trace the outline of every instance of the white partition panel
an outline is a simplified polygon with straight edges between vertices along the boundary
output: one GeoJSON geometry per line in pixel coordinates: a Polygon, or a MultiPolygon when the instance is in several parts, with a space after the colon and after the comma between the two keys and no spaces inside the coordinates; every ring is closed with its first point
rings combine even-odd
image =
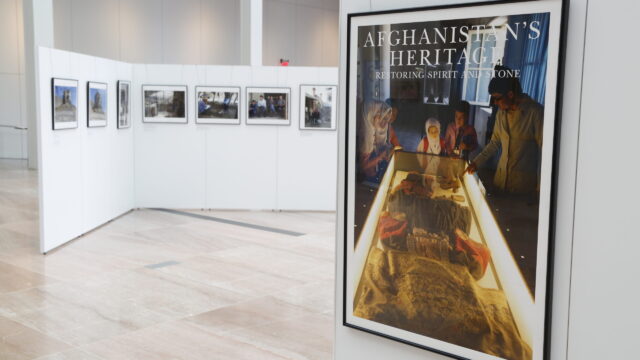
{"type": "Polygon", "coordinates": [[[610,2],[588,1],[586,40],[584,48],[584,74],[579,135],[580,140],[577,169],[573,259],[571,273],[571,295],[569,323],[568,360],[638,359],[638,341],[640,317],[640,294],[638,260],[640,245],[637,227],[640,213],[636,205],[640,198],[640,191],[637,180],[640,172],[635,164],[637,135],[640,131],[637,112],[638,91],[636,87],[640,77],[634,62],[616,61],[615,71],[607,71],[613,53],[616,59],[626,59],[638,56],[638,49],[627,45],[635,42],[637,21],[640,3],[633,0],[610,2]],[[618,36],[606,36],[608,29],[615,28],[618,36]],[[602,126],[608,122],[615,122],[615,126],[602,126]],[[613,149],[610,154],[600,149],[613,149]]]}
{"type": "Polygon", "coordinates": [[[337,84],[337,68],[176,65],[134,65],[133,100],[133,118],[135,131],[136,207],[200,208],[221,209],[335,210],[336,168],[336,131],[300,131],[298,127],[299,115],[299,84],[337,84]],[[141,85],[188,85],[187,124],[150,124],[141,122],[142,106],[141,85]],[[195,86],[241,86],[240,125],[195,124],[196,106],[195,86]],[[290,126],[246,125],[246,86],[261,87],[291,87],[290,111],[291,121],[290,126]]]}
{"type": "Polygon", "coordinates": [[[276,79],[274,72],[269,83],[269,72],[255,71],[249,66],[206,66],[205,70],[206,76],[204,80],[208,85],[228,85],[241,87],[240,96],[240,125],[199,125],[199,130],[207,132],[207,160],[206,164],[207,174],[207,208],[222,209],[276,209],[277,197],[275,192],[277,173],[277,126],[253,125],[247,126],[245,122],[246,86],[263,86],[267,83],[274,87],[276,79]]]}
{"type": "Polygon", "coordinates": [[[214,129],[204,129],[207,133],[207,208],[222,209],[275,209],[277,205],[277,195],[275,191],[277,184],[277,130],[276,126],[253,125],[247,126],[243,125],[219,125],[214,129]]]}
{"type": "Polygon", "coordinates": [[[334,211],[336,204],[335,195],[337,180],[337,131],[327,131],[299,130],[299,123],[302,115],[300,111],[300,84],[306,84],[329,85],[338,83],[327,80],[338,78],[337,68],[313,68],[313,73],[309,72],[311,68],[291,68],[287,75],[287,84],[292,87],[292,126],[278,128],[278,208],[293,210],[323,210],[334,211]]]}
{"type": "Polygon", "coordinates": [[[131,65],[94,57],[40,47],[39,62],[40,92],[39,96],[40,116],[38,126],[39,146],[40,216],[41,252],[47,252],[101,225],[133,208],[133,134],[131,130],[116,130],[116,80],[131,80],[132,72],[131,65]],[[53,131],[52,127],[51,78],[65,78],[78,80],[78,128],[53,131]],[[100,128],[86,128],[86,84],[88,80],[108,83],[108,126],[100,128]]]}
{"type": "Polygon", "coordinates": [[[135,136],[136,200],[136,207],[201,208],[205,208],[205,133],[197,131],[193,115],[194,107],[190,101],[193,97],[193,88],[190,84],[197,79],[194,65],[134,65],[134,81],[132,85],[132,108],[133,114],[132,118],[135,136]],[[143,110],[142,85],[188,85],[187,104],[185,104],[188,120],[188,124],[142,123],[143,110]]]}

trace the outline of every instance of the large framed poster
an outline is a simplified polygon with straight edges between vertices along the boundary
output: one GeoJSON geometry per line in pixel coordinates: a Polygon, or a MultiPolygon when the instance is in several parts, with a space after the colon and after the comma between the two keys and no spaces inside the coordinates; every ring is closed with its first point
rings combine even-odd
{"type": "Polygon", "coordinates": [[[345,134],[344,274],[343,325],[459,359],[490,359],[533,360],[548,359],[549,310],[555,179],[554,169],[557,143],[566,3],[562,0],[506,1],[352,14],[348,16],[345,134]]]}

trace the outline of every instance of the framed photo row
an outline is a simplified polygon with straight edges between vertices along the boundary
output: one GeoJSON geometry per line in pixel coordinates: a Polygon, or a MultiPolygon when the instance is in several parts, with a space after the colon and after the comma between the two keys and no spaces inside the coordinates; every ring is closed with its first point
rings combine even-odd
{"type": "MultiPolygon", "coordinates": [[[[291,124],[291,89],[276,87],[246,87],[246,100],[242,106],[241,87],[195,86],[195,124],[224,124],[239,125],[241,121],[241,106],[245,107],[245,124],[250,125],[283,125],[287,126],[291,124]]],[[[188,87],[184,85],[141,85],[143,123],[164,123],[187,124],[188,87]]],[[[337,85],[300,85],[299,122],[299,130],[335,130],[337,122],[337,85]]],[[[53,130],[77,128],[78,80],[52,78],[53,130]]],[[[89,80],[86,88],[87,128],[106,127],[108,122],[108,84],[89,80]]],[[[131,83],[127,81],[117,80],[116,123],[118,129],[130,128],[131,124],[131,83]]]]}
{"type": "Polygon", "coordinates": [[[347,15],[345,147],[343,226],[344,230],[343,325],[457,359],[506,360],[549,360],[551,277],[554,240],[554,217],[558,144],[561,101],[560,90],[568,0],[516,0],[358,13],[347,15]],[[482,140],[477,134],[491,134],[482,140]]]}
{"type": "MultiPolygon", "coordinates": [[[[70,79],[52,78],[51,100],[52,108],[52,130],[74,129],[78,127],[78,107],[79,93],[78,80],[70,79]]],[[[106,127],[108,122],[108,84],[99,82],[88,81],[86,87],[86,96],[87,116],[86,123],[88,128],[106,127]]],[[[118,128],[126,128],[130,126],[129,103],[129,82],[118,81],[118,97],[117,101],[118,123],[118,128]]]]}

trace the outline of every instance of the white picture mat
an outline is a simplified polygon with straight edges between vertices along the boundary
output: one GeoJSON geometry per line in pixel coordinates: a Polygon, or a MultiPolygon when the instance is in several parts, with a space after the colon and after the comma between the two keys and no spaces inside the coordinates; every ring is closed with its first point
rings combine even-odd
{"type": "Polygon", "coordinates": [[[251,125],[290,125],[291,121],[291,88],[273,87],[266,87],[262,88],[258,87],[246,87],[246,93],[245,104],[246,124],[251,125]],[[287,95],[286,111],[287,119],[273,118],[249,118],[249,109],[251,98],[251,93],[270,93],[287,95]]]}
{"type": "MultiPolygon", "coordinates": [[[[538,249],[535,299],[540,299],[536,302],[534,318],[539,319],[534,332],[532,346],[533,360],[542,359],[543,354],[546,287],[547,256],[549,237],[549,224],[553,145],[556,91],[559,50],[561,1],[557,0],[543,0],[531,2],[473,6],[433,10],[352,17],[350,33],[351,40],[349,64],[349,92],[347,100],[349,104],[348,119],[352,119],[347,135],[348,141],[348,179],[355,179],[355,150],[356,136],[354,122],[356,117],[357,41],[358,26],[417,22],[503,16],[522,14],[550,12],[549,36],[544,116],[544,125],[540,195],[538,233],[538,249]]],[[[353,231],[347,231],[345,273],[346,271],[346,303],[346,321],[351,324],[412,342],[417,344],[474,359],[496,359],[496,357],[448,343],[353,316],[354,283],[358,275],[348,265],[352,263],[354,254],[352,250],[354,246],[353,231]]],[[[352,180],[347,185],[348,202],[345,229],[353,229],[354,220],[355,184],[352,180]]]]}
{"type": "Polygon", "coordinates": [[[75,99],[74,97],[76,110],[75,113],[75,121],[71,122],[55,122],[55,104],[52,105],[53,129],[55,130],[74,129],[78,127],[79,107],[79,95],[80,89],[78,85],[78,81],[70,79],[53,78],[52,83],[51,91],[51,95],[52,103],[55,98],[55,87],[61,86],[62,87],[74,87],[76,90],[75,99]]]}
{"type": "Polygon", "coordinates": [[[142,115],[144,123],[181,123],[186,124],[188,121],[188,87],[185,85],[142,85],[142,115]],[[176,92],[183,91],[184,93],[184,117],[146,117],[145,100],[145,93],[148,91],[172,91],[176,92]]]}
{"type": "Polygon", "coordinates": [[[103,127],[107,125],[108,113],[109,109],[108,108],[108,99],[107,102],[107,109],[105,109],[105,120],[95,119],[91,119],[91,113],[90,106],[92,99],[90,99],[90,89],[98,89],[106,91],[108,97],[108,86],[106,83],[94,82],[88,82],[87,95],[87,115],[88,119],[87,126],[90,127],[103,127]]]}
{"type": "Polygon", "coordinates": [[[241,123],[241,119],[240,116],[242,104],[241,91],[241,87],[229,87],[207,86],[195,86],[195,102],[196,100],[195,113],[196,123],[201,124],[231,124],[236,125],[241,123]],[[198,102],[200,97],[200,92],[228,92],[237,93],[237,116],[235,119],[229,118],[199,118],[198,102]]]}
{"type": "Polygon", "coordinates": [[[302,130],[335,130],[337,125],[337,111],[338,89],[337,85],[308,85],[304,84],[300,86],[300,105],[299,128],[302,130]],[[306,104],[305,100],[307,91],[308,90],[310,94],[313,88],[319,89],[320,88],[326,90],[327,88],[331,88],[332,99],[330,104],[331,108],[331,124],[329,128],[313,127],[305,127],[305,110],[306,104]]]}

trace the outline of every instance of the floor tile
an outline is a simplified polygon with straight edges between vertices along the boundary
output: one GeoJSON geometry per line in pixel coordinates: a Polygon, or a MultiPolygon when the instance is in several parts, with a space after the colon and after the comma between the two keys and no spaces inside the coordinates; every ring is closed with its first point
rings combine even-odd
{"type": "Polygon", "coordinates": [[[30,328],[8,319],[0,317],[0,359],[6,360],[13,359],[32,359],[50,354],[56,353],[71,348],[71,346],[30,328]]]}
{"type": "Polygon", "coordinates": [[[38,286],[46,285],[56,280],[54,280],[38,273],[23,269],[19,267],[9,264],[0,261],[0,294],[15,291],[22,290],[38,286]]]}
{"type": "Polygon", "coordinates": [[[270,296],[266,296],[245,302],[204,313],[188,318],[187,320],[215,333],[222,333],[243,328],[259,326],[287,319],[305,316],[311,313],[299,306],[296,306],[270,296]]]}
{"type": "Polygon", "coordinates": [[[24,163],[0,160],[0,360],[76,360],[223,359],[256,360],[331,359],[333,333],[333,301],[335,214],[318,212],[203,211],[187,210],[192,213],[297,232],[303,235],[295,236],[148,209],[132,211],[44,256],[39,251],[37,172],[26,170],[24,163]]]}

